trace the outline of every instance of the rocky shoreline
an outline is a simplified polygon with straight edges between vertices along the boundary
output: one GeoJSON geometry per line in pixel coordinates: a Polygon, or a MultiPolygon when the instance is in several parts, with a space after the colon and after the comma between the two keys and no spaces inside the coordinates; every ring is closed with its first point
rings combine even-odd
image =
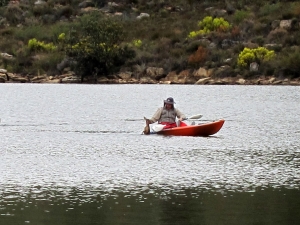
{"type": "Polygon", "coordinates": [[[300,78],[292,79],[285,78],[281,79],[271,76],[260,76],[256,78],[250,79],[245,79],[239,76],[235,77],[214,78],[210,77],[202,77],[196,78],[188,73],[173,74],[169,74],[165,77],[158,79],[152,76],[142,76],[139,78],[135,78],[129,73],[121,73],[117,75],[113,75],[106,77],[99,77],[95,79],[91,77],[85,77],[82,83],[80,78],[71,73],[53,76],[41,75],[32,77],[26,76],[25,77],[17,74],[8,73],[1,68],[0,75],[0,83],[40,83],[51,84],[49,83],[58,84],[117,84],[163,84],[202,85],[279,85],[300,86],[300,78]]]}

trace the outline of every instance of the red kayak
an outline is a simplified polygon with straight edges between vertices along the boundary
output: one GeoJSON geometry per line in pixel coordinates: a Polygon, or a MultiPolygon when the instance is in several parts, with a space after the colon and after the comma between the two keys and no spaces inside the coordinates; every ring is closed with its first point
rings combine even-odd
{"type": "Polygon", "coordinates": [[[221,119],[216,121],[205,123],[203,123],[195,125],[188,125],[177,127],[172,128],[168,129],[164,129],[160,131],[156,132],[156,134],[164,135],[183,136],[209,136],[214,134],[218,132],[222,127],[225,121],[224,119],[221,119]]]}

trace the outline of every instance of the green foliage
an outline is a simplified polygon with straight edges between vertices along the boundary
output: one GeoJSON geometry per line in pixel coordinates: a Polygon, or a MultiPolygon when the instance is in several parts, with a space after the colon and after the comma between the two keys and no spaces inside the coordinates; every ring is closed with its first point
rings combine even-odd
{"type": "Polygon", "coordinates": [[[58,40],[65,40],[65,33],[61,33],[58,37],[58,40]]]}
{"type": "Polygon", "coordinates": [[[76,64],[75,71],[82,77],[92,75],[96,76],[101,75],[107,75],[118,70],[127,60],[135,56],[134,52],[126,46],[122,47],[121,43],[124,38],[124,33],[120,24],[113,20],[101,17],[101,14],[95,12],[83,16],[80,21],[76,31],[72,33],[67,41],[67,55],[75,60],[76,64]]]}
{"type": "Polygon", "coordinates": [[[52,44],[54,43],[47,43],[41,42],[34,38],[28,41],[28,47],[30,51],[44,51],[48,52],[53,51],[57,49],[57,47],[52,44]]]}
{"type": "Polygon", "coordinates": [[[250,11],[238,10],[234,13],[233,20],[234,22],[238,24],[240,23],[249,16],[250,13],[248,12],[250,11]]]}
{"type": "Polygon", "coordinates": [[[133,40],[133,45],[138,48],[140,48],[142,45],[142,41],[140,39],[137,39],[133,40]]]}
{"type": "Polygon", "coordinates": [[[268,61],[271,59],[275,57],[275,53],[273,50],[269,50],[264,47],[257,47],[259,48],[252,49],[248,48],[244,48],[244,50],[239,54],[238,61],[237,63],[239,67],[245,67],[249,66],[251,62],[256,62],[260,63],[264,61],[268,61]]]}
{"type": "Polygon", "coordinates": [[[193,38],[199,35],[205,34],[209,33],[213,31],[225,32],[229,30],[231,27],[231,26],[228,21],[221,17],[219,18],[214,18],[214,19],[210,16],[206,16],[203,20],[198,23],[198,25],[200,28],[200,30],[190,32],[189,36],[187,37],[192,38],[193,38]]]}
{"type": "Polygon", "coordinates": [[[35,60],[32,65],[32,69],[35,73],[38,71],[41,73],[47,73],[47,75],[56,75],[60,72],[57,69],[57,64],[58,64],[64,59],[64,55],[59,52],[53,52],[55,53],[47,54],[43,54],[40,58],[39,60],[35,60]]]}
{"type": "Polygon", "coordinates": [[[283,9],[281,3],[277,2],[279,3],[274,4],[272,3],[266,4],[262,7],[260,8],[259,13],[260,16],[266,16],[272,14],[281,13],[282,9],[283,9]]]}
{"type": "Polygon", "coordinates": [[[280,54],[278,58],[279,58],[277,63],[276,63],[275,67],[277,70],[278,71],[283,71],[286,76],[290,76],[292,78],[299,78],[300,76],[300,55],[299,48],[289,48],[280,54]]]}

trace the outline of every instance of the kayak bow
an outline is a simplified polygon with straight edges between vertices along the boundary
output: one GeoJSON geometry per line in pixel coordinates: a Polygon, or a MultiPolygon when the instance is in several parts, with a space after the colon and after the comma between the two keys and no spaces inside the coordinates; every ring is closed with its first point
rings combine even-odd
{"type": "Polygon", "coordinates": [[[225,121],[224,119],[221,119],[216,121],[205,123],[203,123],[195,125],[190,125],[178,127],[171,128],[169,129],[165,129],[155,133],[155,134],[164,135],[183,136],[209,136],[214,134],[218,132],[222,127],[225,121]]]}

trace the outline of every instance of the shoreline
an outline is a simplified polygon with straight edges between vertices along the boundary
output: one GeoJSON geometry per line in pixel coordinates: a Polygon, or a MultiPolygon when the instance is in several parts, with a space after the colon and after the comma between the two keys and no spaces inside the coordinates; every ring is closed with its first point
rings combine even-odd
{"type": "Polygon", "coordinates": [[[217,78],[205,77],[201,78],[196,81],[191,79],[187,76],[180,79],[172,79],[174,80],[164,78],[159,80],[156,80],[149,77],[142,77],[138,79],[133,78],[123,79],[116,75],[108,77],[99,77],[95,80],[96,79],[90,77],[86,77],[82,83],[79,77],[72,74],[66,74],[54,76],[41,75],[30,78],[28,76],[24,77],[16,74],[0,73],[0,83],[26,83],[55,84],[157,84],[180,85],[272,85],[295,86],[300,86],[300,78],[290,79],[287,78],[281,79],[271,76],[261,76],[256,78],[250,79],[245,79],[241,77],[231,77],[217,78]]]}

